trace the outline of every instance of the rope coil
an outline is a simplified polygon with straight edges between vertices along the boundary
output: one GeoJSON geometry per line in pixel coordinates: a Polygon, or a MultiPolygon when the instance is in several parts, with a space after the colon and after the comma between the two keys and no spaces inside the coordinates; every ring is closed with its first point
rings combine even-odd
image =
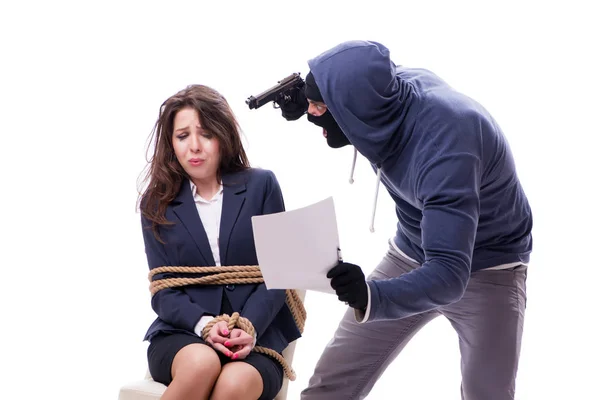
{"type": "MultiPolygon", "coordinates": [[[[255,284],[264,282],[259,266],[250,265],[245,266],[196,267],[192,266],[165,266],[154,268],[149,272],[150,290],[152,296],[163,289],[193,285],[255,284]],[[191,278],[187,277],[161,279],[153,281],[155,275],[165,272],[187,274],[209,274],[205,276],[191,278]]],[[[255,330],[251,322],[235,311],[231,316],[224,314],[213,318],[204,328],[202,334],[205,341],[213,325],[221,321],[227,321],[229,332],[236,326],[254,337],[255,330]]],[[[286,303],[300,332],[303,333],[306,316],[306,310],[296,290],[286,289],[286,303]]],[[[282,366],[285,373],[289,380],[294,381],[296,377],[294,370],[288,364],[281,354],[271,349],[260,346],[255,346],[252,351],[264,354],[276,359],[282,366]]]]}

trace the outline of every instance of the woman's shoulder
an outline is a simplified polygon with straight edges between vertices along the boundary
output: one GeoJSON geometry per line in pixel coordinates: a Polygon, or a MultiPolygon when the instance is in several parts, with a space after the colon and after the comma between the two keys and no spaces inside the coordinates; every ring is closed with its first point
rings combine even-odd
{"type": "Polygon", "coordinates": [[[258,179],[262,179],[266,181],[272,181],[277,179],[274,172],[272,170],[258,167],[254,167],[249,169],[251,174],[257,178],[258,179]]]}
{"type": "Polygon", "coordinates": [[[275,174],[272,170],[264,168],[256,167],[251,167],[230,176],[225,179],[231,182],[238,182],[242,181],[248,185],[255,185],[259,186],[268,185],[278,184],[278,182],[275,174]]]}

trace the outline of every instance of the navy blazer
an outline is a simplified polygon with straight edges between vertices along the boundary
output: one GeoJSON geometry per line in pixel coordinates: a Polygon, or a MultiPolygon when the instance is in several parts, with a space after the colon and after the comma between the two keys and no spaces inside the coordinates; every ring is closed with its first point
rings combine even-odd
{"type": "MultiPolygon", "coordinates": [[[[257,333],[257,344],[281,352],[293,341],[301,336],[286,302],[285,290],[268,290],[263,284],[225,285],[195,285],[163,289],[152,297],[152,307],[158,316],[147,331],[144,340],[151,340],[158,332],[194,332],[195,326],[203,315],[220,315],[223,290],[233,309],[251,321],[257,333]]],[[[279,183],[272,171],[253,168],[241,172],[222,176],[223,198],[219,244],[221,266],[246,265],[258,265],[251,220],[252,216],[286,211],[279,183]]],[[[160,243],[154,236],[150,222],[142,215],[142,227],[146,253],[150,269],[162,266],[215,266],[214,260],[209,243],[194,201],[189,180],[184,179],[177,197],[167,207],[166,218],[175,224],[159,226],[159,236],[165,244],[160,243]]],[[[156,274],[153,279],[176,277],[171,273],[156,274]]]]}

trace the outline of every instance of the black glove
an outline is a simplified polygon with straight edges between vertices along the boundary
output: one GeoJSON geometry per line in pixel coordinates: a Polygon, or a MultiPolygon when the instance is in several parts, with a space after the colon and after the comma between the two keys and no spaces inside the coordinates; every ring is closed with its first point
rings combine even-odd
{"type": "Polygon", "coordinates": [[[341,262],[327,273],[327,277],[331,279],[331,287],[335,290],[339,300],[345,302],[355,309],[362,310],[366,309],[368,301],[368,289],[364,274],[360,267],[349,263],[341,262]]]}
{"type": "Polygon", "coordinates": [[[286,120],[291,121],[296,120],[303,116],[307,112],[309,104],[304,93],[304,88],[293,88],[288,94],[285,99],[280,99],[277,103],[281,109],[282,115],[286,120]]]}

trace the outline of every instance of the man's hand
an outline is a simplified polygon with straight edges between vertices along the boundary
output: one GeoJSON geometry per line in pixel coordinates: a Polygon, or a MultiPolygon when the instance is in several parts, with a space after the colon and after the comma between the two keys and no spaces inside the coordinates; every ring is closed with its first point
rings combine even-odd
{"type": "Polygon", "coordinates": [[[293,121],[298,119],[304,115],[307,111],[309,106],[303,89],[294,88],[296,89],[291,90],[289,94],[290,98],[286,103],[277,102],[281,109],[282,115],[285,119],[289,121],[293,121]]]}
{"type": "Polygon", "coordinates": [[[335,290],[339,300],[347,303],[353,308],[360,310],[365,310],[368,302],[368,289],[364,274],[359,266],[348,263],[341,262],[327,273],[327,277],[331,279],[331,287],[335,290]]]}
{"type": "Polygon", "coordinates": [[[224,343],[233,353],[230,357],[234,360],[238,359],[242,359],[246,358],[253,348],[254,342],[254,337],[253,337],[244,331],[238,328],[234,328],[231,333],[230,339],[226,340],[224,343]]]}
{"type": "Polygon", "coordinates": [[[219,321],[212,326],[206,341],[209,344],[216,350],[221,352],[227,356],[227,357],[231,357],[233,353],[223,345],[228,340],[230,332],[229,332],[226,321],[219,321]]]}

